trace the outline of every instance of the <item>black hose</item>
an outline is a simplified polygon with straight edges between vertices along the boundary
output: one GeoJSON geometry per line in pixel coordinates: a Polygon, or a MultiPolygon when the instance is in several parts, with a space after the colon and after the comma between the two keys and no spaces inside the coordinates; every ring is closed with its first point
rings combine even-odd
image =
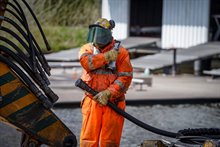
{"type": "Polygon", "coordinates": [[[30,88],[30,89],[34,94],[37,97],[42,101],[42,103],[47,109],[52,108],[53,105],[45,95],[43,95],[43,94],[35,85],[23,71],[15,64],[11,61],[4,57],[0,55],[0,61],[6,64],[12,69],[15,71],[15,72],[20,78],[26,86],[30,88]]]}
{"type": "MultiPolygon", "coordinates": [[[[154,133],[169,137],[180,139],[180,141],[186,142],[185,141],[189,142],[194,143],[197,141],[203,141],[204,143],[204,139],[220,139],[220,128],[204,128],[190,129],[186,129],[178,131],[178,133],[176,133],[170,132],[153,127],[137,119],[124,111],[120,109],[114,104],[110,102],[108,102],[107,105],[119,114],[139,126],[145,129],[154,133]]],[[[94,90],[85,83],[82,79],[78,79],[75,83],[75,86],[80,88],[93,95],[94,97],[97,93],[98,95],[98,92],[94,90]]]]}
{"type": "MultiPolygon", "coordinates": [[[[44,33],[42,28],[41,27],[41,26],[37,18],[36,17],[36,16],[30,7],[28,3],[24,0],[21,1],[26,5],[26,6],[34,19],[37,25],[42,37],[43,37],[43,39],[45,43],[46,47],[48,51],[51,50],[51,49],[44,33]]],[[[48,63],[47,64],[46,59],[40,49],[39,47],[38,50],[42,56],[43,59],[47,65],[47,67],[49,70],[50,72],[50,67],[48,63]]],[[[39,45],[35,42],[37,41],[33,38],[33,34],[32,36],[33,40],[36,45],[39,45]]],[[[48,74],[49,76],[49,73],[48,74]]]]}
{"type": "MultiPolygon", "coordinates": [[[[29,53],[30,53],[29,49],[26,43],[15,33],[7,28],[6,28],[2,26],[0,26],[0,30],[4,31],[8,33],[18,40],[21,44],[27,51],[29,53]]],[[[42,69],[39,63],[37,62],[35,62],[37,67],[35,69],[33,63],[32,65],[32,70],[35,72],[37,72],[37,68],[38,69],[42,77],[45,81],[47,84],[48,86],[50,83],[45,73],[42,69]]]]}
{"type": "Polygon", "coordinates": [[[188,128],[189,129],[179,130],[178,133],[177,138],[179,139],[189,136],[202,136],[210,138],[220,139],[220,128],[198,128],[194,129],[188,128]]]}
{"type": "MultiPolygon", "coordinates": [[[[169,137],[174,138],[176,138],[177,134],[177,133],[170,132],[159,129],[149,125],[137,119],[124,111],[120,109],[114,104],[110,102],[108,102],[107,105],[119,114],[121,115],[132,122],[141,127],[144,129],[145,129],[154,133],[169,137]]],[[[75,86],[87,91],[89,93],[93,95],[94,97],[98,92],[94,90],[86,84],[83,80],[79,79],[75,82],[75,86]]]]}
{"type": "MultiPolygon", "coordinates": [[[[0,20],[4,20],[5,21],[13,26],[20,32],[27,42],[28,42],[28,35],[23,31],[21,27],[12,20],[9,18],[2,16],[0,16],[0,20]]],[[[40,55],[39,52],[36,52],[36,54],[43,68],[49,76],[50,74],[50,68],[48,64],[47,63],[46,59],[42,57],[44,57],[45,56],[41,53],[40,55]]],[[[36,49],[36,47],[39,51],[40,49],[40,48],[32,34],[30,34],[32,37],[33,41],[36,46],[32,46],[36,49]]]]}
{"type": "Polygon", "coordinates": [[[18,8],[8,1],[7,1],[6,5],[7,4],[13,8],[17,13],[17,15],[18,13],[21,18],[23,17],[20,15],[22,15],[20,11],[19,12],[18,8]]]}
{"type": "MultiPolygon", "coordinates": [[[[7,43],[8,44],[18,52],[18,55],[23,59],[21,60],[25,60],[26,62],[29,66],[29,67],[33,68],[33,64],[32,66],[30,59],[27,57],[26,56],[20,49],[19,47],[18,47],[12,42],[6,38],[1,36],[0,35],[0,40],[1,40],[7,43]]],[[[42,79],[43,78],[44,79],[39,81],[41,81],[41,83],[45,83],[47,80],[48,82],[45,84],[50,85],[48,84],[49,82],[49,80],[48,79],[44,80],[46,79],[42,77],[42,78],[41,77],[42,75],[43,76],[47,77],[46,76],[44,72],[41,70],[40,69],[40,73],[41,76],[40,76],[38,75],[39,73],[37,72],[35,72],[35,76],[38,78],[36,79],[42,79]]],[[[37,66],[41,66],[38,64],[37,62],[37,66]]]]}
{"type": "MultiPolygon", "coordinates": [[[[7,2],[19,15],[23,20],[23,21],[16,16],[16,14],[11,11],[9,12],[11,13],[16,17],[27,31],[27,35],[29,40],[28,42],[30,46],[30,48],[35,52],[33,53],[32,51],[33,56],[32,59],[34,56],[34,53],[36,53],[38,58],[42,65],[42,66],[48,75],[50,75],[50,71],[51,69],[47,61],[35,39],[30,31],[30,29],[29,29],[27,21],[23,11],[18,2],[14,0],[15,4],[19,7],[17,8],[16,6],[9,2],[7,2]],[[33,44],[33,41],[36,46],[36,48],[32,48],[33,44]]],[[[33,61],[34,66],[36,61],[36,60],[34,57],[33,61]]],[[[9,10],[8,8],[7,10],[9,10]]]]}
{"type": "MultiPolygon", "coordinates": [[[[36,77],[36,78],[32,76],[32,77],[37,84],[38,82],[38,85],[42,88],[45,93],[51,100],[52,101],[54,102],[58,100],[58,96],[48,87],[46,86],[49,84],[49,80],[46,80],[47,82],[45,83],[45,79],[44,81],[36,70],[34,73],[34,74],[36,77]]],[[[22,35],[26,40],[27,42],[28,40],[28,38],[25,32],[12,20],[6,17],[0,16],[0,20],[3,20],[14,26],[22,35]]],[[[9,31],[9,29],[3,27],[3,31],[4,30],[12,34],[12,31],[9,31]]],[[[41,72],[41,73],[45,73],[41,70],[41,68],[37,63],[37,66],[41,72]]],[[[5,41],[8,41],[6,38],[5,41]]],[[[18,48],[16,45],[16,49],[18,48]]],[[[30,60],[26,60],[29,61],[30,63],[30,60]]],[[[30,71],[29,74],[31,75],[30,71]]],[[[41,61],[43,62],[42,59],[41,61]]],[[[15,48],[15,45],[14,46],[15,48]]]]}
{"type": "MultiPolygon", "coordinates": [[[[32,52],[31,56],[32,54],[33,63],[34,67],[35,67],[37,60],[35,58],[35,54],[36,54],[39,52],[35,49],[37,48],[34,48],[33,44],[32,40],[33,41],[32,37],[34,36],[30,34],[32,33],[31,32],[29,28],[28,23],[23,10],[22,9],[20,5],[17,1],[18,0],[14,0],[15,5],[16,4],[22,15],[21,15],[23,18],[24,23],[26,27],[27,33],[29,40],[29,44],[32,52]]],[[[49,76],[50,74],[50,73],[48,69],[46,67],[45,71],[46,71],[49,76]]],[[[29,5],[23,1],[28,8],[29,5]]],[[[45,62],[40,62],[43,64],[48,63],[44,61],[45,62]]],[[[40,58],[37,54],[39,61],[40,59],[40,58]]],[[[33,17],[33,12],[31,13],[32,15],[33,17]]],[[[35,17],[35,21],[37,20],[35,17]]],[[[38,25],[40,25],[39,22],[38,25]]],[[[49,83],[49,81],[46,82],[49,83]]],[[[48,66],[49,68],[49,65],[48,66]]]]}
{"type": "Polygon", "coordinates": [[[29,39],[28,44],[29,42],[29,46],[31,50],[31,55],[30,53],[32,60],[34,69],[33,69],[36,73],[37,69],[34,67],[36,67],[36,63],[37,61],[35,57],[36,50],[34,49],[31,35],[29,34],[31,34],[30,31],[27,20],[25,16],[24,12],[20,5],[17,1],[18,0],[14,0],[14,2],[20,11],[21,12],[21,16],[23,19],[26,30],[27,31],[27,35],[29,39]]]}
{"type": "Polygon", "coordinates": [[[38,27],[43,38],[46,45],[48,51],[51,50],[51,49],[47,40],[44,33],[38,20],[36,17],[36,16],[30,7],[28,3],[24,0],[21,1],[26,5],[26,6],[30,12],[34,19],[38,27]]]}
{"type": "Polygon", "coordinates": [[[40,85],[40,81],[36,79],[36,78],[33,72],[20,56],[16,56],[18,55],[16,54],[12,51],[6,47],[2,45],[0,45],[0,51],[2,51],[18,63],[28,74],[35,82],[36,83],[39,85],[40,85]]]}
{"type": "Polygon", "coordinates": [[[5,42],[10,45],[13,49],[15,49],[20,57],[27,62],[30,67],[32,67],[32,65],[29,59],[23,52],[20,48],[11,41],[8,39],[4,37],[0,36],[0,40],[5,42]]]}
{"type": "Polygon", "coordinates": [[[25,70],[35,83],[37,83],[43,91],[48,97],[52,103],[54,103],[58,100],[58,96],[49,88],[39,75],[39,74],[34,73],[26,64],[23,59],[16,55],[16,54],[6,47],[2,45],[0,45],[0,51],[2,51],[7,54],[7,55],[11,57],[25,70]]]}
{"type": "Polygon", "coordinates": [[[11,35],[12,36],[17,40],[18,40],[19,43],[23,46],[26,51],[30,54],[30,51],[28,45],[15,33],[9,29],[3,26],[0,26],[0,30],[4,31],[11,35]]]}
{"type": "Polygon", "coordinates": [[[23,31],[21,27],[12,20],[10,18],[2,16],[0,16],[0,20],[3,20],[8,23],[12,25],[12,27],[13,25],[15,29],[16,28],[25,39],[28,43],[28,40],[29,42],[27,34],[23,31]]]}
{"type": "MultiPolygon", "coordinates": [[[[27,21],[23,11],[17,1],[14,1],[18,7],[19,9],[19,10],[12,4],[10,4],[20,15],[23,19],[23,21],[12,11],[11,11],[14,16],[21,22],[26,30],[27,30],[28,34],[27,34],[22,30],[20,26],[19,26],[12,20],[6,17],[1,16],[0,19],[5,21],[12,25],[19,31],[29,44],[32,51],[26,50],[32,55],[32,60],[35,60],[33,59],[35,55],[33,53],[35,52],[41,64],[45,70],[48,75],[50,75],[50,68],[40,49],[40,48],[30,31],[28,27],[27,21]],[[36,49],[32,42],[32,41],[32,39],[36,46],[36,49]],[[38,51],[36,50],[37,47],[38,51]],[[39,53],[40,51],[40,55],[39,53]],[[22,23],[23,22],[25,23],[22,23]]],[[[39,81],[35,83],[39,83],[40,84],[39,86],[44,90],[45,94],[49,97],[52,102],[54,102],[58,100],[58,97],[47,85],[51,84],[50,83],[48,79],[47,79],[45,74],[38,63],[34,62],[33,63],[33,68],[35,75],[39,81]],[[44,80],[42,80],[40,76],[39,76],[34,64],[36,64],[37,68],[40,72],[44,80]],[[46,86],[44,83],[46,82],[46,86]]],[[[21,41],[23,39],[18,39],[19,37],[18,37],[8,29],[3,27],[2,31],[3,30],[9,33],[15,37],[15,38],[19,40],[19,42],[27,49],[28,49],[27,44],[26,47],[25,47],[25,43],[21,41]]],[[[34,80],[36,81],[35,77],[34,80]]]]}
{"type": "Polygon", "coordinates": [[[120,109],[114,104],[110,102],[109,101],[107,105],[117,112],[117,113],[121,115],[132,122],[141,127],[147,130],[155,133],[158,134],[169,137],[176,138],[177,133],[170,132],[156,128],[145,123],[137,119],[124,111],[120,109]]]}
{"type": "MultiPolygon", "coordinates": [[[[41,56],[37,56],[40,57],[41,57],[43,61],[43,63],[42,61],[41,63],[44,69],[47,73],[49,75],[50,75],[50,71],[51,69],[45,57],[36,41],[36,40],[32,34],[31,35],[31,36],[35,45],[36,45],[36,47],[38,50],[41,56]]],[[[21,18],[20,19],[18,15],[9,9],[6,8],[6,12],[7,11],[11,14],[22,24],[24,28],[26,28],[24,24],[24,22],[21,18]]],[[[19,12],[20,17],[22,15],[16,7],[12,4],[10,6],[15,9],[18,14],[19,12]]],[[[44,33],[43,35],[45,36],[44,33]]],[[[40,30],[42,30],[41,28],[40,30]]],[[[47,46],[49,46],[48,44],[47,46]]],[[[41,61],[41,58],[40,60],[41,61]]]]}
{"type": "Polygon", "coordinates": [[[24,26],[23,21],[16,13],[11,10],[7,8],[4,10],[9,13],[17,19],[20,23],[21,24],[24,26]]]}

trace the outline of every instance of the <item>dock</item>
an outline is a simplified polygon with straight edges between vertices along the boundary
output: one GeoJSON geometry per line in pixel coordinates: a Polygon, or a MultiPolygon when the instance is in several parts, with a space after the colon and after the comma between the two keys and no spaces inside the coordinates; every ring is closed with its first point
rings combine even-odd
{"type": "Polygon", "coordinates": [[[121,40],[121,44],[127,49],[130,51],[132,49],[140,49],[149,47],[154,46],[158,45],[156,44],[161,40],[158,38],[142,37],[141,37],[129,37],[123,40],[121,40]]]}
{"type": "MultiPolygon", "coordinates": [[[[162,104],[160,105],[166,104],[170,105],[171,104],[184,104],[184,103],[188,104],[215,103],[220,103],[220,81],[219,77],[213,80],[211,76],[197,76],[185,74],[178,75],[174,76],[170,75],[166,75],[160,74],[162,75],[149,75],[148,77],[152,78],[152,81],[151,85],[146,84],[142,85],[142,87],[140,90],[140,85],[136,85],[136,84],[132,82],[126,94],[126,103],[129,105],[147,105],[162,104]]],[[[55,93],[59,96],[59,99],[55,105],[55,106],[60,107],[79,107],[81,101],[83,96],[83,91],[75,86],[75,82],[82,74],[80,70],[68,69],[64,72],[60,69],[51,69],[51,75],[49,78],[51,85],[50,86],[55,93]]]]}
{"type": "MultiPolygon", "coordinates": [[[[45,56],[51,67],[52,68],[64,68],[62,69],[70,68],[74,68],[80,67],[80,65],[78,57],[78,53],[80,49],[81,48],[73,48],[71,49],[62,51],[49,54],[46,54],[45,56]]],[[[136,52],[138,51],[146,53],[146,52],[151,53],[155,53],[159,51],[157,50],[147,50],[142,48],[149,48],[153,46],[156,46],[157,42],[161,39],[156,38],[142,37],[130,37],[123,40],[121,40],[121,44],[130,52],[136,52]]]]}
{"type": "MultiPolygon", "coordinates": [[[[153,55],[148,55],[144,56],[134,59],[130,60],[134,68],[140,70],[145,71],[143,70],[148,69],[152,71],[172,66],[174,61],[173,60],[174,52],[175,51],[166,49],[158,51],[159,50],[155,51],[151,50],[151,47],[155,47],[160,40],[158,38],[140,37],[130,37],[126,39],[121,41],[123,46],[128,49],[129,52],[142,52],[147,53],[145,52],[153,53],[153,55]]],[[[176,63],[177,65],[188,62],[192,62],[198,60],[210,58],[217,55],[220,55],[220,42],[209,42],[202,44],[192,47],[185,49],[176,49],[176,63]]],[[[46,59],[47,59],[52,68],[67,68],[80,67],[80,65],[78,61],[78,53],[80,48],[75,48],[71,49],[46,55],[46,59]]]]}
{"type": "MultiPolygon", "coordinates": [[[[220,103],[220,79],[213,80],[210,76],[204,76],[200,77],[192,75],[179,75],[175,76],[167,75],[166,76],[162,75],[149,75],[152,79],[152,86],[147,85],[143,85],[142,90],[140,90],[140,85],[136,85],[132,83],[126,95],[126,103],[129,105],[152,105],[159,104],[163,105],[180,104],[192,104],[215,103],[220,103]]],[[[74,72],[69,69],[63,74],[62,70],[56,69],[52,69],[52,75],[50,78],[51,84],[50,86],[53,90],[59,97],[58,102],[54,105],[57,107],[79,107],[81,101],[83,96],[83,91],[75,86],[74,84],[77,79],[80,78],[81,72],[74,72]]]]}
{"type": "MultiPolygon", "coordinates": [[[[142,37],[130,37],[120,41],[123,46],[124,47],[129,50],[136,49],[147,48],[145,47],[155,46],[156,44],[160,39],[156,38],[142,37]]],[[[62,51],[45,55],[46,59],[50,62],[74,62],[78,61],[78,53],[80,49],[81,48],[73,48],[71,49],[62,51]]]]}
{"type": "MultiPolygon", "coordinates": [[[[195,61],[197,60],[211,58],[212,56],[219,55],[220,53],[220,42],[209,42],[207,43],[202,44],[186,49],[176,49],[176,63],[179,64],[180,64],[191,61],[195,61]]],[[[144,56],[136,59],[134,59],[131,61],[134,68],[136,68],[144,70],[146,69],[155,70],[173,65],[173,50],[164,50],[157,54],[152,55],[148,56],[144,56]]]]}
{"type": "Polygon", "coordinates": [[[70,49],[62,51],[49,54],[46,54],[45,56],[48,62],[74,62],[78,61],[78,53],[80,49],[81,48],[74,48],[70,49]]]}

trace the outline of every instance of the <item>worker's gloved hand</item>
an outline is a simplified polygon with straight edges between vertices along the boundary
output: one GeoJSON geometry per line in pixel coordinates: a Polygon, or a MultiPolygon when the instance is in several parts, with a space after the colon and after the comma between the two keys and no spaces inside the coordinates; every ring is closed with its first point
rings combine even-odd
{"type": "Polygon", "coordinates": [[[118,55],[118,51],[114,49],[113,49],[109,51],[105,53],[104,52],[104,56],[107,62],[114,61],[116,60],[118,55]]]}
{"type": "Polygon", "coordinates": [[[98,93],[98,94],[94,96],[94,99],[99,103],[102,105],[106,105],[108,102],[108,101],[111,97],[111,92],[109,90],[105,90],[98,93]]]}

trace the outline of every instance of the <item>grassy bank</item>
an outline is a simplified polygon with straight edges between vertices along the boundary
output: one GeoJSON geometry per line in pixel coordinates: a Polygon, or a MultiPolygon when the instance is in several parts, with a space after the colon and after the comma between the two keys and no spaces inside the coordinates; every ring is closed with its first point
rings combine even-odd
{"type": "MultiPolygon", "coordinates": [[[[48,26],[42,26],[43,29],[50,45],[53,52],[54,51],[58,51],[66,49],[74,48],[75,47],[79,47],[85,43],[86,42],[87,28],[88,27],[77,27],[59,26],[50,26],[46,25],[48,26]]],[[[38,30],[35,28],[36,29],[32,29],[36,39],[43,50],[43,51],[47,51],[45,49],[45,46],[41,36],[38,30]]]]}
{"type": "MultiPolygon", "coordinates": [[[[54,52],[71,48],[78,47],[85,43],[86,39],[88,25],[94,22],[99,18],[100,18],[101,2],[100,0],[73,0],[75,1],[69,0],[29,0],[28,2],[33,11],[41,24],[47,38],[52,49],[52,52],[54,52]]],[[[32,33],[35,37],[38,43],[44,52],[47,50],[45,46],[42,38],[34,20],[30,13],[23,3],[19,1],[20,4],[23,9],[32,33]]],[[[19,42],[13,37],[4,31],[0,31],[1,35],[13,42],[22,49],[24,49],[19,42]]],[[[18,35],[25,41],[25,40],[17,30],[13,26],[6,22],[3,22],[3,26],[12,30],[18,35]]],[[[21,23],[17,21],[15,17],[14,17],[9,13],[5,13],[5,16],[10,18],[13,20],[26,32],[23,28],[21,23]]],[[[3,42],[2,44],[12,49],[9,45],[3,42]]],[[[13,11],[15,10],[8,7],[13,11]]]]}
{"type": "MultiPolygon", "coordinates": [[[[56,52],[62,50],[78,47],[82,46],[85,42],[86,44],[86,38],[88,29],[89,28],[85,27],[76,26],[78,27],[71,26],[73,27],[67,26],[57,26],[43,25],[42,27],[44,31],[46,37],[52,50],[49,52],[56,52]]],[[[47,51],[45,44],[41,35],[40,32],[36,26],[31,26],[31,28],[30,29],[38,44],[41,48],[42,51],[46,53],[47,51]]],[[[8,39],[15,43],[21,50],[24,50],[24,47],[12,36],[5,32],[3,32],[3,36],[8,39]]],[[[26,42],[23,36],[15,29],[11,27],[8,28],[10,29],[22,38],[22,40],[26,42]]],[[[8,47],[13,50],[11,46],[3,42],[0,43],[8,47]]],[[[2,32],[1,30],[0,33],[2,32]]]]}

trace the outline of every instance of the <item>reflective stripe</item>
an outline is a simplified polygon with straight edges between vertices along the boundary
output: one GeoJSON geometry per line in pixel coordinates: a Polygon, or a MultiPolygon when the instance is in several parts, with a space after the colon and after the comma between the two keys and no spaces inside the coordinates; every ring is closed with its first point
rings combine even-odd
{"type": "Polygon", "coordinates": [[[124,93],[126,90],[126,88],[123,83],[119,80],[115,80],[115,83],[119,85],[119,86],[122,90],[124,93]]]}
{"type": "Polygon", "coordinates": [[[120,72],[119,71],[118,76],[128,76],[133,77],[133,72],[120,72]]]}
{"type": "Polygon", "coordinates": [[[90,70],[94,70],[95,69],[93,65],[92,58],[93,60],[93,55],[89,55],[88,60],[88,66],[90,70]]]}
{"type": "Polygon", "coordinates": [[[88,56],[88,66],[90,70],[91,70],[95,69],[92,62],[93,55],[92,55],[88,53],[85,53],[81,55],[80,58],[85,57],[83,56],[88,56]]]}
{"type": "Polygon", "coordinates": [[[93,54],[95,55],[100,53],[99,48],[98,50],[95,46],[93,49],[93,54]]]}
{"type": "Polygon", "coordinates": [[[99,69],[91,71],[93,74],[100,74],[109,75],[114,74],[111,70],[107,70],[102,68],[99,68],[99,69]]]}

